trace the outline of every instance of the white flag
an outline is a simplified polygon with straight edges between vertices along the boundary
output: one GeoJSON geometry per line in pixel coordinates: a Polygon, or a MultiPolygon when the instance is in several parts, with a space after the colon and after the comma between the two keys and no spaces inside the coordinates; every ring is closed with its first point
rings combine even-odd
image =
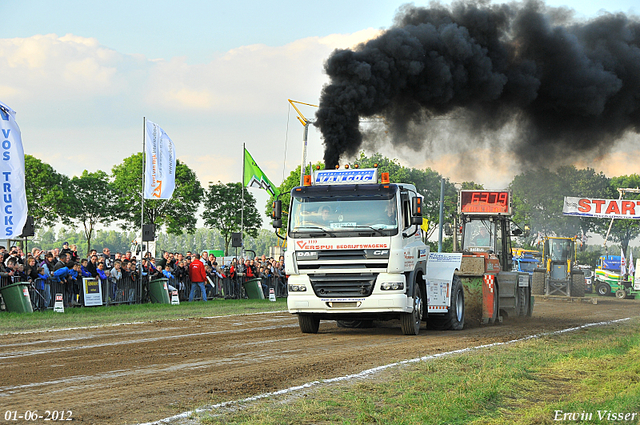
{"type": "Polygon", "coordinates": [[[2,150],[2,158],[0,168],[0,176],[2,183],[2,197],[0,201],[0,238],[14,238],[20,236],[26,221],[28,211],[25,187],[25,167],[24,154],[20,130],[15,120],[15,111],[0,101],[0,139],[2,150]]]}
{"type": "Polygon", "coordinates": [[[633,255],[632,250],[630,250],[629,265],[629,274],[632,275],[635,273],[635,269],[633,259],[633,255]]]}
{"type": "Polygon", "coordinates": [[[626,273],[626,263],[624,253],[621,247],[621,275],[627,274],[626,273]]]}
{"type": "Polygon", "coordinates": [[[146,155],[145,176],[144,199],[170,199],[175,188],[175,175],[176,163],[175,148],[173,143],[166,133],[156,123],[146,120],[146,130],[145,151],[146,155]]]}

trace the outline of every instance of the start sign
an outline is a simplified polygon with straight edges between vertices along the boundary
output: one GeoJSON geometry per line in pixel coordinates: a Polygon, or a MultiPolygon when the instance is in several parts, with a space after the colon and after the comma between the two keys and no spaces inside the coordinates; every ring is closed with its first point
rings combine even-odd
{"type": "Polygon", "coordinates": [[[563,215],[576,216],[605,218],[624,219],[640,219],[640,201],[629,200],[601,199],[573,197],[564,197],[563,215]]]}

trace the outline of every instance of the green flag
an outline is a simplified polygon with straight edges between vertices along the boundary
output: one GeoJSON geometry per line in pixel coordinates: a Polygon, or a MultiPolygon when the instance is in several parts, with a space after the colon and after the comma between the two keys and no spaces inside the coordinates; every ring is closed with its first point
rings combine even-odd
{"type": "Polygon", "coordinates": [[[256,163],[249,152],[245,147],[244,154],[244,179],[243,183],[245,187],[261,188],[266,190],[271,194],[276,197],[278,196],[280,192],[274,184],[269,180],[256,163]]]}

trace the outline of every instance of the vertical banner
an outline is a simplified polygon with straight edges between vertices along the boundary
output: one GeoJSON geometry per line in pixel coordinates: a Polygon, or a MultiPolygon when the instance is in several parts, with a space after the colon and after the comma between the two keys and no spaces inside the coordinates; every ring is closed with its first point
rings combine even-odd
{"type": "Polygon", "coordinates": [[[170,199],[175,188],[175,171],[176,165],[175,148],[173,143],[166,133],[156,124],[147,120],[146,123],[145,155],[146,153],[144,199],[170,199]]]}
{"type": "Polygon", "coordinates": [[[25,167],[24,154],[20,130],[15,120],[15,111],[0,101],[0,138],[2,153],[0,164],[0,177],[2,184],[2,194],[0,200],[0,238],[15,238],[21,235],[27,218],[28,211],[25,187],[25,167]]]}

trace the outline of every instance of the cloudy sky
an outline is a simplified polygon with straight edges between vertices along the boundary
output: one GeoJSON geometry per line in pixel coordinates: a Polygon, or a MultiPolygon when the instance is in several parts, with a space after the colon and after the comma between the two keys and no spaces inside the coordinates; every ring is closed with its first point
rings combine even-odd
{"type": "MultiPolygon", "coordinates": [[[[158,123],[175,142],[178,157],[195,170],[201,183],[240,181],[243,142],[269,177],[277,184],[300,163],[302,129],[288,103],[287,98],[317,105],[325,77],[322,64],[335,48],[346,48],[373,37],[392,24],[394,15],[403,2],[386,0],[306,1],[277,0],[272,2],[240,0],[231,2],[186,0],[181,2],[161,0],[94,1],[90,0],[23,0],[16,2],[0,1],[0,100],[16,110],[26,152],[52,165],[56,170],[69,176],[99,169],[107,171],[142,148],[142,117],[158,123]]],[[[456,182],[466,178],[455,156],[445,154],[440,157],[382,147],[381,152],[408,166],[421,167],[430,166],[456,182]]],[[[638,171],[627,159],[628,149],[638,149],[636,137],[606,157],[585,164],[615,176],[638,171]]],[[[489,188],[502,188],[519,171],[510,166],[494,167],[485,160],[474,178],[489,188]]],[[[585,20],[598,14],[604,2],[554,0],[547,4],[573,8],[585,20]]],[[[312,128],[309,135],[309,161],[323,159],[321,134],[312,128]]],[[[605,3],[608,12],[638,13],[632,0],[618,0],[605,3]]],[[[261,210],[267,197],[253,188],[261,210]]],[[[303,113],[313,119],[315,108],[303,107],[303,113]]],[[[488,153],[477,152],[481,159],[488,153]]]]}

